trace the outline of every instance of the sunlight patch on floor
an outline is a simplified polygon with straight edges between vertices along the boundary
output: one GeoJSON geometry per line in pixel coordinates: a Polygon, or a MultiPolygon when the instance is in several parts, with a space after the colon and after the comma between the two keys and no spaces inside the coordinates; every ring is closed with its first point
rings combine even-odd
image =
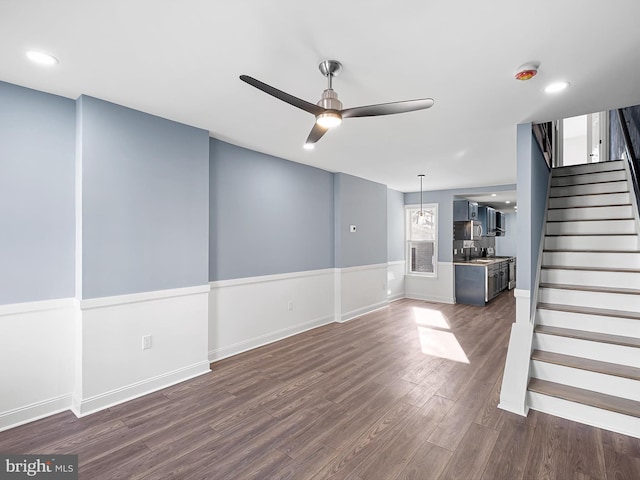
{"type": "Polygon", "coordinates": [[[459,362],[469,364],[469,360],[460,344],[453,333],[445,330],[450,330],[450,325],[447,318],[440,311],[432,309],[417,307],[413,307],[413,311],[414,319],[417,325],[418,332],[422,353],[459,362]]]}

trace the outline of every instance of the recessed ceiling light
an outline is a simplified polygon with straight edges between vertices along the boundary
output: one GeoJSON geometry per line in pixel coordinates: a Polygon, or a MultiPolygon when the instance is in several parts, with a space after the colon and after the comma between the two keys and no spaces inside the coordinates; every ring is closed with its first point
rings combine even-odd
{"type": "Polygon", "coordinates": [[[305,143],[303,147],[304,149],[309,150],[313,150],[315,148],[315,144],[313,143],[305,143]]]}
{"type": "Polygon", "coordinates": [[[491,196],[491,197],[495,197],[498,195],[496,193],[492,193],[491,196]]]}
{"type": "Polygon", "coordinates": [[[26,56],[32,61],[39,64],[44,65],[53,65],[58,63],[57,59],[51,55],[40,51],[31,50],[26,52],[26,56]]]}
{"type": "Polygon", "coordinates": [[[569,82],[565,81],[559,81],[561,82],[557,82],[549,84],[545,89],[545,93],[557,93],[566,89],[570,84],[569,82]]]}
{"type": "Polygon", "coordinates": [[[512,203],[511,202],[507,200],[505,203],[508,204],[512,203]]]}

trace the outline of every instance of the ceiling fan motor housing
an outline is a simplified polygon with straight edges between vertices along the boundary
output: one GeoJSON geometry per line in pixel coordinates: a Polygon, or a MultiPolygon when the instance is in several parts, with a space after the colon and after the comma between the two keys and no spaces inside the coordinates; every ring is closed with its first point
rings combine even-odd
{"type": "Polygon", "coordinates": [[[341,102],[339,101],[337,93],[332,89],[324,89],[321,100],[316,104],[319,106],[329,110],[334,110],[338,111],[342,110],[343,106],[341,102]]]}

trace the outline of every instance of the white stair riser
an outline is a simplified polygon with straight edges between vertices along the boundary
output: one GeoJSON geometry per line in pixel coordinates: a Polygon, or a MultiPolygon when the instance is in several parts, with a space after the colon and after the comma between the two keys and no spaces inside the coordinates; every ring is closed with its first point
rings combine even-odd
{"type": "Polygon", "coordinates": [[[572,329],[616,335],[640,338],[640,320],[630,318],[616,317],[610,317],[544,309],[538,309],[536,313],[536,322],[538,325],[572,329]]]}
{"type": "Polygon", "coordinates": [[[635,284],[640,290],[640,272],[626,272],[604,271],[555,269],[545,268],[541,270],[540,282],[545,283],[598,287],[629,288],[635,284]]]}
{"type": "Polygon", "coordinates": [[[581,423],[635,437],[640,439],[640,418],[625,415],[594,407],[572,402],[562,399],[533,392],[527,392],[527,404],[531,409],[581,423]]]}
{"type": "Polygon", "coordinates": [[[640,250],[637,235],[628,235],[620,236],[608,235],[578,236],[565,235],[561,236],[549,236],[545,237],[544,249],[549,250],[620,250],[624,251],[635,250],[640,250]]]}
{"type": "Polygon", "coordinates": [[[623,268],[632,269],[640,269],[640,253],[614,252],[583,252],[562,251],[558,252],[543,252],[542,265],[547,266],[565,266],[588,267],[623,268]]]}
{"type": "Polygon", "coordinates": [[[549,210],[547,218],[549,221],[593,220],[622,219],[633,218],[633,211],[631,205],[625,206],[610,206],[590,207],[555,209],[549,210]]]}
{"type": "Polygon", "coordinates": [[[580,357],[606,362],[632,366],[640,369],[640,349],[632,347],[584,340],[540,333],[536,332],[534,335],[534,348],[538,350],[580,357]]]}
{"type": "Polygon", "coordinates": [[[631,400],[640,401],[640,381],[566,366],[536,360],[532,360],[531,367],[531,377],[574,387],[602,393],[631,400]]]}
{"type": "Polygon", "coordinates": [[[592,173],[605,171],[624,170],[624,163],[621,161],[611,161],[609,162],[604,162],[588,164],[575,165],[553,169],[552,173],[554,177],[587,173],[592,173]]]}
{"type": "Polygon", "coordinates": [[[539,288],[538,300],[543,303],[579,306],[583,307],[600,308],[636,312],[640,312],[640,294],[624,294],[573,290],[549,288],[539,288]]]}
{"type": "Polygon", "coordinates": [[[547,222],[546,227],[546,235],[586,235],[609,234],[636,234],[636,224],[634,220],[630,219],[628,220],[604,220],[584,221],[562,222],[547,222]]]}
{"type": "Polygon", "coordinates": [[[557,187],[551,187],[550,192],[550,197],[556,197],[580,195],[587,195],[609,193],[620,193],[629,191],[629,186],[627,181],[619,181],[615,182],[601,183],[596,184],[580,185],[557,187]]]}
{"type": "Polygon", "coordinates": [[[612,182],[626,180],[626,172],[623,170],[616,170],[618,171],[603,172],[582,174],[573,176],[564,176],[552,178],[551,185],[554,186],[564,186],[596,183],[603,182],[612,182]]]}
{"type": "Polygon", "coordinates": [[[621,205],[631,203],[630,193],[620,193],[596,195],[585,195],[564,197],[552,198],[549,201],[549,208],[560,208],[587,207],[613,205],[621,205]]]}

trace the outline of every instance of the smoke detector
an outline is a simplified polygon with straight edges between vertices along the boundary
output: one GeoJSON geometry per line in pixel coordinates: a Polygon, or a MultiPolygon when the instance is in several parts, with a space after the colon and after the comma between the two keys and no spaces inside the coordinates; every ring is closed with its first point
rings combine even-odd
{"type": "Polygon", "coordinates": [[[538,72],[539,64],[533,63],[525,63],[519,67],[513,77],[517,80],[524,81],[529,80],[535,76],[538,72]]]}

